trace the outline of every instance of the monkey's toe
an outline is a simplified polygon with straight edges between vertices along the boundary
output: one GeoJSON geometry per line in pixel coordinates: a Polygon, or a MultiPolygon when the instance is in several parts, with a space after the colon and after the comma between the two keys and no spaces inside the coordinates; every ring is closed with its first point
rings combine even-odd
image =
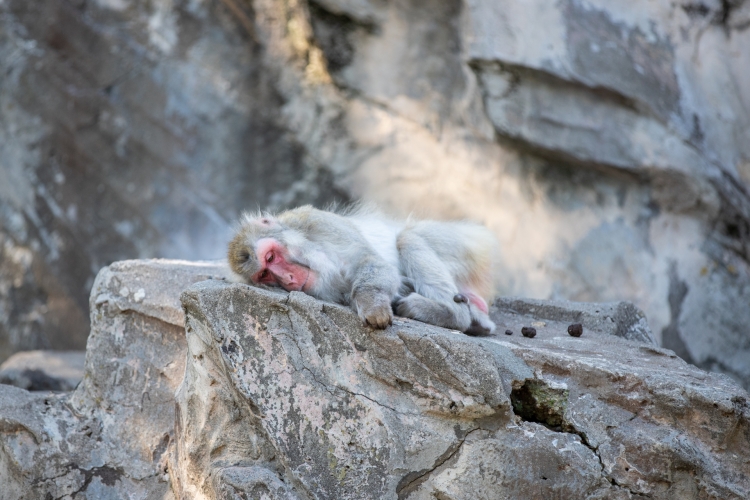
{"type": "Polygon", "coordinates": [[[484,326],[474,319],[468,329],[463,332],[466,334],[472,336],[486,336],[490,334],[492,330],[488,327],[484,326]]]}
{"type": "Polygon", "coordinates": [[[487,314],[477,308],[474,305],[470,305],[471,317],[471,325],[464,331],[467,335],[478,336],[486,336],[490,335],[495,331],[496,327],[495,323],[490,318],[487,314]]]}

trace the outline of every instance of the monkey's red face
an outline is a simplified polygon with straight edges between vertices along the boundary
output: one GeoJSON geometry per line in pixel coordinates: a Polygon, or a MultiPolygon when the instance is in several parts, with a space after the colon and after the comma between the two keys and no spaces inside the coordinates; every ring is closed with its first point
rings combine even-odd
{"type": "Polygon", "coordinates": [[[255,283],[269,285],[278,285],[288,291],[308,291],[314,284],[315,276],[311,269],[294,261],[286,247],[273,238],[264,238],[257,241],[256,246],[256,254],[260,268],[250,279],[255,283]]]}

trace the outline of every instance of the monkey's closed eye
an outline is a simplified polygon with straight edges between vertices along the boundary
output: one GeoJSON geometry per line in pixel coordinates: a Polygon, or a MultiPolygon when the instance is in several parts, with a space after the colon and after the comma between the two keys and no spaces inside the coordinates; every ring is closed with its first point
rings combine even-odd
{"type": "Polygon", "coordinates": [[[269,263],[273,262],[274,258],[275,257],[273,252],[269,252],[266,256],[266,261],[269,263]]]}

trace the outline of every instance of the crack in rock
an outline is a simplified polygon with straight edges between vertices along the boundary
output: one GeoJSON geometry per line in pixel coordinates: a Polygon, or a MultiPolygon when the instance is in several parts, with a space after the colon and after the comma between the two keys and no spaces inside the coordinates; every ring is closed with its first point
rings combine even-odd
{"type": "MultiPolygon", "coordinates": [[[[303,370],[307,371],[315,382],[333,397],[343,399],[341,396],[336,394],[334,390],[339,390],[352,396],[360,396],[382,407],[390,410],[397,414],[406,415],[416,415],[416,413],[402,412],[375,399],[348,389],[333,383],[332,390],[328,384],[319,380],[313,370],[304,363],[303,351],[299,344],[297,338],[284,332],[279,332],[293,342],[298,351],[303,370]]],[[[291,323],[293,319],[288,315],[289,311],[285,311],[291,323]]]]}
{"type": "Polygon", "coordinates": [[[459,452],[469,435],[483,429],[476,428],[469,431],[455,443],[448,447],[444,453],[436,459],[434,465],[430,468],[411,472],[405,475],[399,482],[396,488],[396,492],[398,500],[404,500],[423,483],[427,480],[432,473],[452,459],[459,452]]]}
{"type": "MultiPolygon", "coordinates": [[[[564,414],[568,404],[569,391],[565,389],[552,387],[544,381],[539,379],[528,379],[520,383],[515,383],[511,395],[511,401],[514,411],[523,421],[541,424],[552,431],[571,434],[579,437],[582,444],[592,451],[597,458],[600,465],[602,477],[612,485],[627,491],[632,495],[640,497],[641,495],[631,490],[626,486],[618,484],[615,479],[609,476],[606,472],[604,463],[597,447],[591,445],[585,432],[578,429],[571,422],[566,419],[564,414]]],[[[629,421],[637,417],[635,414],[629,421]]]]}

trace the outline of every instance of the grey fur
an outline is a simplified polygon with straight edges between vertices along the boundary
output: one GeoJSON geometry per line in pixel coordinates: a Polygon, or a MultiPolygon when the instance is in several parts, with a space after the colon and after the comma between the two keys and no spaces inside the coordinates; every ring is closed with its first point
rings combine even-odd
{"type": "Polygon", "coordinates": [[[488,301],[491,297],[497,254],[495,237],[484,227],[469,223],[425,221],[398,222],[388,219],[372,209],[360,207],[343,213],[328,212],[305,206],[276,215],[266,214],[246,214],[240,222],[236,234],[229,247],[229,260],[231,268],[247,281],[259,267],[255,254],[255,243],[262,238],[272,237],[285,246],[299,263],[316,273],[316,284],[306,292],[320,299],[351,305],[365,323],[378,328],[385,328],[392,320],[391,304],[399,315],[472,334],[490,333],[496,325],[472,301],[454,302],[455,295],[469,293],[488,301]],[[248,259],[239,258],[240,254],[254,256],[248,259]],[[264,219],[271,220],[270,226],[260,221],[264,219]]]}

